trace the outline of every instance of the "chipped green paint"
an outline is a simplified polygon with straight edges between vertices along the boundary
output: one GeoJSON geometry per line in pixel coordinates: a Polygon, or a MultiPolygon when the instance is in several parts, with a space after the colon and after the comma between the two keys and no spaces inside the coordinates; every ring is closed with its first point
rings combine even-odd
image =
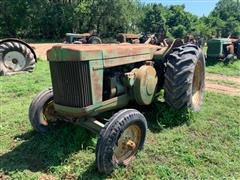
{"type": "Polygon", "coordinates": [[[99,103],[102,102],[103,86],[103,59],[99,59],[99,60],[89,62],[90,68],[91,85],[92,97],[93,104],[99,103]]]}
{"type": "Polygon", "coordinates": [[[78,117],[78,118],[86,116],[95,116],[102,112],[104,112],[115,109],[124,107],[125,106],[128,104],[132,97],[130,95],[126,94],[125,94],[118,97],[113,98],[102,102],[99,102],[93,105],[87,106],[89,107],[80,108],[76,108],[72,107],[64,106],[54,103],[55,110],[67,116],[69,115],[73,117],[78,117]]]}

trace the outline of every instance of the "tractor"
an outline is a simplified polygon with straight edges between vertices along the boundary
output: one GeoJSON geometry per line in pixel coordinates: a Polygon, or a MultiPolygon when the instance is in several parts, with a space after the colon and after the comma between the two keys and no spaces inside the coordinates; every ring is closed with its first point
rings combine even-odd
{"type": "Polygon", "coordinates": [[[222,38],[214,38],[216,39],[212,39],[207,42],[208,49],[207,50],[207,57],[210,58],[224,60],[228,60],[231,58],[240,58],[240,39],[222,38]]]}
{"type": "Polygon", "coordinates": [[[117,34],[116,38],[118,42],[123,43],[127,43],[136,44],[140,43],[139,39],[141,35],[142,34],[130,34],[121,33],[117,34]]]}
{"type": "Polygon", "coordinates": [[[0,40],[0,76],[3,75],[11,75],[26,72],[32,72],[35,66],[35,64],[37,60],[36,55],[32,47],[30,46],[25,42],[21,40],[12,38],[10,38],[6,39],[0,40]]]}
{"type": "Polygon", "coordinates": [[[200,111],[203,99],[205,76],[205,59],[202,51],[198,46],[191,44],[185,44],[180,40],[176,39],[172,44],[168,45],[132,44],[122,44],[80,45],[69,44],[57,45],[48,51],[47,55],[50,66],[52,84],[52,88],[40,92],[33,100],[29,108],[29,120],[34,130],[40,133],[45,133],[57,127],[56,125],[62,121],[77,124],[84,128],[95,133],[99,134],[96,147],[96,162],[99,173],[111,173],[116,167],[129,165],[135,157],[138,151],[143,148],[147,131],[147,120],[141,112],[133,107],[145,107],[151,105],[157,97],[159,91],[163,89],[165,102],[171,107],[176,109],[181,109],[190,108],[194,111],[200,111]]]}
{"type": "Polygon", "coordinates": [[[94,34],[96,33],[88,33],[78,34],[70,33],[66,33],[65,39],[65,43],[70,44],[102,44],[102,40],[96,35],[94,34]]]}
{"type": "Polygon", "coordinates": [[[156,34],[141,33],[139,34],[129,34],[119,33],[116,38],[118,42],[123,43],[140,44],[138,43],[143,44],[151,44],[155,45],[160,43],[158,42],[161,41],[157,38],[156,34]]]}

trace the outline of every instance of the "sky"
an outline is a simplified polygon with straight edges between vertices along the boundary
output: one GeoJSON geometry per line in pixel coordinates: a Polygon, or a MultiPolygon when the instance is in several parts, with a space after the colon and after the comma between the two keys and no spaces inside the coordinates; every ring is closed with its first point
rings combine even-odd
{"type": "Polygon", "coordinates": [[[148,3],[162,3],[163,5],[168,6],[178,4],[185,4],[185,7],[186,11],[190,12],[198,16],[203,16],[203,15],[207,16],[213,10],[215,6],[218,1],[219,0],[141,0],[141,2],[148,3]]]}

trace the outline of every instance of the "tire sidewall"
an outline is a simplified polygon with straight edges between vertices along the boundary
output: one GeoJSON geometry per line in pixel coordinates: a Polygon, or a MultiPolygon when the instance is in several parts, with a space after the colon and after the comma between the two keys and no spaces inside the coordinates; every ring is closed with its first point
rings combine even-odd
{"type": "Polygon", "coordinates": [[[34,129],[35,130],[41,133],[47,133],[45,132],[49,131],[49,126],[45,126],[41,124],[40,125],[41,119],[42,117],[43,119],[43,109],[45,105],[49,103],[49,102],[53,100],[53,94],[52,90],[47,90],[40,92],[33,100],[29,108],[29,117],[31,124],[34,129]]]}

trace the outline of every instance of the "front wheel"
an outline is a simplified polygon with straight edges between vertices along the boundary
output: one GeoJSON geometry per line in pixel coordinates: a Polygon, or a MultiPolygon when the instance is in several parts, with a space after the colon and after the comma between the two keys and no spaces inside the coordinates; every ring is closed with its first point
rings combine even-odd
{"type": "Polygon", "coordinates": [[[174,49],[173,53],[170,54],[168,58],[166,70],[165,74],[164,89],[165,94],[164,95],[166,103],[171,106],[175,108],[180,109],[188,107],[192,108],[193,111],[200,111],[202,102],[205,83],[205,59],[203,53],[201,49],[195,45],[191,44],[188,44],[174,49]]]}
{"type": "Polygon", "coordinates": [[[29,119],[34,130],[41,133],[45,133],[51,129],[57,122],[57,120],[54,116],[53,96],[53,91],[51,90],[46,90],[41,92],[33,99],[33,100],[29,108],[29,119]]]}
{"type": "Polygon", "coordinates": [[[145,117],[141,113],[136,110],[132,109],[126,109],[121,111],[120,111],[114,115],[101,131],[97,144],[96,152],[96,156],[97,166],[99,171],[104,173],[108,173],[112,172],[114,168],[116,168],[120,165],[127,166],[133,160],[139,149],[142,149],[144,144],[146,133],[147,127],[147,123],[145,117]]]}

